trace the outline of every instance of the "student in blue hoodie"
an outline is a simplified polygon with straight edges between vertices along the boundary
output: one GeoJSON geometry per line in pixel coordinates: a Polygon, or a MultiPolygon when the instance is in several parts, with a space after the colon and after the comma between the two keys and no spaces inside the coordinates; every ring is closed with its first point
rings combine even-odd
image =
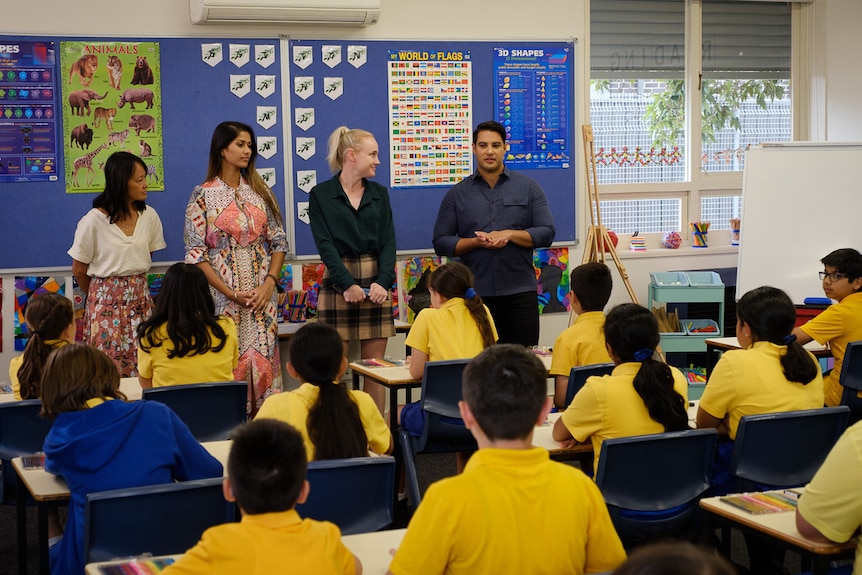
{"type": "Polygon", "coordinates": [[[45,471],[64,477],[69,486],[71,497],[65,533],[60,541],[51,548],[51,575],[78,575],[84,571],[83,540],[85,495],[93,492],[223,476],[222,465],[200,445],[183,422],[163,404],[148,401],[128,402],[119,389],[119,372],[110,358],[102,352],[84,344],[71,344],[52,352],[44,366],[42,383],[42,415],[54,421],[43,447],[46,457],[45,471]]]}

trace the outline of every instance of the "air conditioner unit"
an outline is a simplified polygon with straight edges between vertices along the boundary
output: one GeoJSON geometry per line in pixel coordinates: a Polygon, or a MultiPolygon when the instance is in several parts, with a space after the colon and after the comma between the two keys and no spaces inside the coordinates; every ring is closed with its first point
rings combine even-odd
{"type": "Polygon", "coordinates": [[[378,22],[381,9],[380,0],[189,0],[191,22],[195,24],[214,23],[267,23],[318,24],[352,26],[364,26],[378,22]]]}

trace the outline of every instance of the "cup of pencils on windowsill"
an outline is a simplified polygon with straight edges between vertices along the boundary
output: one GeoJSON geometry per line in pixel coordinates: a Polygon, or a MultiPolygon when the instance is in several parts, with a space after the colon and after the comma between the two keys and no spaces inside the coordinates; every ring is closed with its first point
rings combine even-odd
{"type": "Polygon", "coordinates": [[[692,233],[692,248],[707,248],[708,244],[707,240],[708,230],[710,226],[710,222],[690,222],[690,229],[692,233]]]}

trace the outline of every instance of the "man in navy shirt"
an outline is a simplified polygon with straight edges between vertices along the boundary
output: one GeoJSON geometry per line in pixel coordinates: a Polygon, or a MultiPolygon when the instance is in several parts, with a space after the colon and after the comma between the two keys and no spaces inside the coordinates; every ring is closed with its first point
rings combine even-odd
{"type": "Polygon", "coordinates": [[[518,343],[528,346],[538,344],[539,328],[537,286],[532,260],[534,248],[551,246],[555,232],[553,218],[544,192],[536,181],[506,168],[503,161],[507,149],[505,128],[499,122],[489,121],[478,125],[473,134],[473,150],[477,166],[476,172],[449,190],[442,201],[434,228],[433,243],[437,255],[458,256],[475,274],[476,291],[490,310],[496,325],[500,343],[518,343]]]}

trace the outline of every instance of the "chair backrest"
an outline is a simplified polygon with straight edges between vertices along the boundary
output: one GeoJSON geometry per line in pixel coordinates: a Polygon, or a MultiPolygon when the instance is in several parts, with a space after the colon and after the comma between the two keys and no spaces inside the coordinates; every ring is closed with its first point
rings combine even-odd
{"type": "Polygon", "coordinates": [[[745,416],[740,419],[730,461],[730,474],[738,479],[740,490],[758,489],[757,485],[776,487],[790,487],[803,485],[811,480],[833,446],[846,428],[849,416],[849,408],[844,406],[745,416]]]}
{"type": "Polygon", "coordinates": [[[0,485],[0,502],[7,503],[13,501],[16,488],[15,474],[11,469],[11,462],[13,458],[42,451],[44,441],[53,423],[49,420],[38,416],[42,406],[41,401],[37,399],[19,401],[9,402],[0,404],[0,458],[4,471],[0,485]]]}
{"type": "Polygon", "coordinates": [[[203,532],[209,527],[237,520],[236,504],[224,500],[221,477],[199,480],[91,493],[87,495],[85,512],[84,555],[87,563],[143,554],[166,555],[183,553],[198,542],[203,532]]]}
{"type": "Polygon", "coordinates": [[[716,429],[693,429],[683,431],[610,439],[605,440],[602,444],[596,478],[596,484],[600,489],[607,504],[624,509],[639,511],[663,511],[679,506],[697,499],[710,486],[710,479],[717,441],[716,429]]]}
{"type": "Polygon", "coordinates": [[[862,341],[849,342],[845,351],[839,381],[842,386],[842,397],[839,404],[848,406],[851,411],[848,426],[862,419],[862,399],[858,395],[862,388],[862,341]]]}
{"type": "Polygon", "coordinates": [[[247,385],[245,381],[229,381],[160,387],[142,390],[142,400],[154,400],[169,406],[190,429],[195,438],[202,442],[229,439],[230,432],[236,427],[246,421],[247,385]]]}
{"type": "Polygon", "coordinates": [[[613,371],[614,365],[612,362],[587,365],[573,367],[570,372],[566,394],[565,404],[566,408],[571,403],[575,396],[585,384],[587,379],[592,376],[600,376],[609,374],[613,371]]]}
{"type": "Polygon", "coordinates": [[[474,450],[477,446],[472,434],[465,428],[460,418],[458,403],[462,398],[462,373],[470,359],[459,359],[457,360],[436,361],[426,363],[423,376],[421,405],[425,415],[425,426],[421,437],[416,440],[415,452],[448,452],[474,450]]]}
{"type": "Polygon", "coordinates": [[[26,454],[42,451],[44,440],[53,423],[49,420],[38,416],[42,406],[39,399],[0,403],[0,460],[7,461],[26,454]]]}
{"type": "Polygon", "coordinates": [[[311,488],[306,503],[296,506],[301,517],[329,521],[338,525],[344,535],[377,531],[390,525],[393,521],[395,486],[395,460],[392,456],[350,458],[309,462],[307,478],[311,488]]]}

